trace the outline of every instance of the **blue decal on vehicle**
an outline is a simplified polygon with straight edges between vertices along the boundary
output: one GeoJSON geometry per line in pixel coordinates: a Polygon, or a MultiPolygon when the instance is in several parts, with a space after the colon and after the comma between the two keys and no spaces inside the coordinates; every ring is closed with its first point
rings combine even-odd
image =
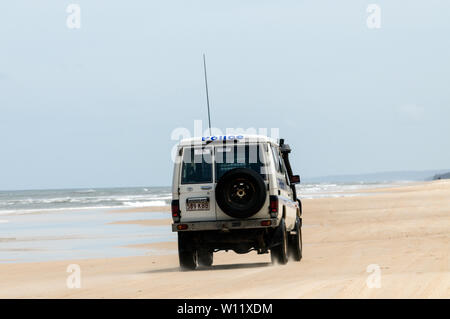
{"type": "Polygon", "coordinates": [[[241,135],[233,136],[235,135],[231,135],[227,136],[225,135],[223,136],[212,136],[202,137],[202,141],[206,141],[227,140],[242,139],[245,137],[241,135]]]}
{"type": "Polygon", "coordinates": [[[279,187],[283,189],[286,189],[286,185],[284,181],[281,179],[279,178],[277,179],[279,187]]]}

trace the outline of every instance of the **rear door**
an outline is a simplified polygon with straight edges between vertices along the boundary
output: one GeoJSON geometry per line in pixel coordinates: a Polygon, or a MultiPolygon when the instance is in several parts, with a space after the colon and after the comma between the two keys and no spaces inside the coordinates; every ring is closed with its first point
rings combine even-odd
{"type": "Polygon", "coordinates": [[[182,159],[180,173],[179,195],[181,216],[181,222],[204,221],[216,221],[214,187],[213,156],[212,147],[204,146],[193,146],[191,147],[184,147],[182,153],[182,159]]]}
{"type": "MultiPolygon", "coordinates": [[[[235,168],[249,168],[260,174],[266,184],[267,182],[267,176],[264,165],[265,159],[265,150],[267,150],[267,145],[252,143],[245,143],[247,144],[235,145],[233,144],[229,145],[215,146],[215,179],[216,185],[222,175],[226,173],[226,172],[235,168]]],[[[230,216],[221,209],[216,202],[216,212],[217,220],[226,220],[237,219],[230,216]]],[[[268,209],[266,210],[262,209],[260,212],[250,217],[250,218],[265,218],[268,213],[268,209]]],[[[268,197],[263,207],[269,207],[268,197]]]]}

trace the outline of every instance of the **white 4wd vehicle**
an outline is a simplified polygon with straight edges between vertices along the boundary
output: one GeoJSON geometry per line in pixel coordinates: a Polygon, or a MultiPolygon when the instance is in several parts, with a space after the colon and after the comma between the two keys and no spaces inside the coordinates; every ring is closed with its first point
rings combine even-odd
{"type": "Polygon", "coordinates": [[[232,250],[239,254],[255,250],[260,254],[270,252],[272,261],[282,264],[288,263],[288,255],[299,262],[302,257],[301,216],[302,212],[300,200],[296,196],[295,184],[300,182],[299,175],[293,176],[288,156],[291,150],[282,138],[278,143],[274,140],[264,136],[238,136],[217,136],[182,140],[177,147],[173,178],[172,216],[173,220],[172,230],[178,233],[178,250],[181,269],[195,269],[197,265],[206,266],[212,265],[214,252],[221,250],[232,250]]]}

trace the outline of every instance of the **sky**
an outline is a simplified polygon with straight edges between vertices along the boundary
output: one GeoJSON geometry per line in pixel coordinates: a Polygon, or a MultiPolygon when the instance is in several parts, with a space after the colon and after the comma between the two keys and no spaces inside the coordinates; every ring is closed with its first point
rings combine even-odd
{"type": "Polygon", "coordinates": [[[69,0],[13,0],[0,3],[0,190],[170,185],[172,176],[171,151],[176,142],[170,138],[173,130],[181,127],[193,132],[195,120],[207,121],[202,54],[206,52],[210,92],[212,125],[223,130],[227,128],[277,128],[293,150],[292,163],[295,172],[306,177],[404,170],[420,170],[450,168],[450,2],[434,0],[360,1],[263,1],[169,0],[165,1],[69,0]],[[370,3],[378,4],[380,10],[380,28],[368,28],[366,20],[370,14],[366,10],[370,3]],[[70,29],[67,25],[69,4],[79,4],[81,28],[70,29]]]}

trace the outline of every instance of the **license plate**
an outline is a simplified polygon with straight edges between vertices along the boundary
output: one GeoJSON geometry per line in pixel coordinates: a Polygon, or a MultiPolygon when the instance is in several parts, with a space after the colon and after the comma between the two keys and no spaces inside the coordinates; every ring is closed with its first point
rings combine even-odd
{"type": "Polygon", "coordinates": [[[189,211],[200,211],[209,210],[210,206],[209,202],[209,198],[189,198],[191,199],[187,199],[186,206],[186,210],[189,211]]]}

